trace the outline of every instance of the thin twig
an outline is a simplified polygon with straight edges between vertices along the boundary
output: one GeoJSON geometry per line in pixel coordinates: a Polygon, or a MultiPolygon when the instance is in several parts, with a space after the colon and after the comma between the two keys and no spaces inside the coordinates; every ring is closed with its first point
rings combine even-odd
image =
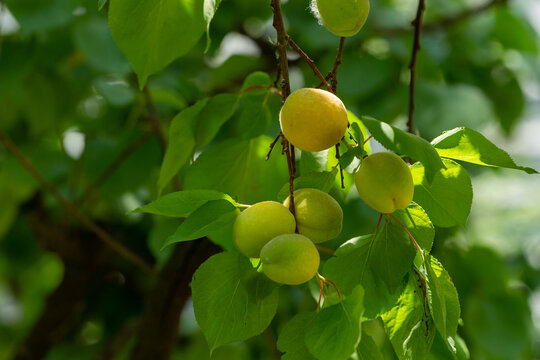
{"type": "Polygon", "coordinates": [[[272,142],[269,147],[270,147],[269,152],[268,152],[266,157],[265,158],[266,161],[268,161],[273,150],[275,146],[278,141],[282,136],[283,135],[281,131],[280,131],[278,135],[276,137],[272,142]]]}
{"type": "Polygon", "coordinates": [[[289,209],[291,213],[295,216],[294,190],[294,169],[292,164],[292,160],[289,143],[287,139],[283,135],[282,140],[282,147],[287,159],[288,170],[289,176],[289,209]]]}
{"type": "Polygon", "coordinates": [[[122,152],[99,176],[96,180],[89,185],[78,199],[73,204],[78,207],[82,207],[89,197],[91,193],[100,187],[106,182],[109,177],[113,175],[116,171],[126,159],[143,145],[149,138],[154,135],[150,132],[146,132],[133,141],[127,148],[125,148],[122,152]]]}
{"type": "Polygon", "coordinates": [[[340,151],[339,147],[340,145],[338,142],[335,146],[336,152],[336,159],[338,160],[339,172],[340,172],[341,186],[342,189],[345,189],[344,182],[344,178],[343,169],[341,165],[341,163],[339,163],[340,159],[340,151]]]}
{"type": "MultiPolygon", "coordinates": [[[[493,7],[500,5],[505,5],[511,0],[491,0],[474,7],[472,7],[455,14],[425,23],[422,27],[424,31],[433,31],[448,28],[468,19],[483,12],[488,10],[493,7]]],[[[406,27],[384,28],[378,28],[374,29],[379,33],[389,36],[395,36],[409,33],[410,28],[406,27]]]]}
{"type": "Polygon", "coordinates": [[[409,100],[408,122],[407,123],[408,130],[410,133],[414,133],[414,119],[415,97],[415,82],[416,68],[417,54],[421,48],[420,43],[420,39],[422,23],[422,18],[423,12],[425,8],[425,0],[419,0],[416,16],[412,23],[414,27],[414,38],[412,47],[412,51],[411,60],[409,65],[410,73],[409,100]]]}
{"type": "Polygon", "coordinates": [[[328,91],[335,92],[322,74],[317,67],[312,59],[294,42],[290,36],[287,36],[287,40],[289,45],[301,56],[310,67],[316,76],[321,80],[322,84],[326,87],[328,91]]]}
{"type": "Polygon", "coordinates": [[[321,246],[322,245],[315,245],[318,250],[322,252],[324,252],[328,254],[333,255],[335,254],[335,251],[329,248],[321,246]]]}
{"type": "Polygon", "coordinates": [[[336,58],[334,62],[333,68],[327,76],[327,79],[329,79],[332,87],[332,91],[335,95],[337,92],[337,84],[338,86],[337,74],[339,66],[342,64],[342,55],[345,41],[346,37],[341,37],[336,58]]]}
{"type": "Polygon", "coordinates": [[[403,224],[395,217],[391,214],[387,214],[408,234],[408,235],[421,254],[423,254],[423,250],[422,249],[417,242],[413,236],[403,224]]]}
{"type": "Polygon", "coordinates": [[[81,223],[114,251],[121,255],[135,264],[143,270],[152,274],[156,274],[154,268],[138,255],[134,253],[110,235],[84,214],[74,205],[70,202],[57,190],[55,186],[45,179],[32,164],[29,159],[24,156],[4,131],[0,129],[0,140],[4,145],[8,151],[10,151],[19,163],[40,183],[42,187],[49,191],[58,202],[73,216],[78,219],[81,223]]]}

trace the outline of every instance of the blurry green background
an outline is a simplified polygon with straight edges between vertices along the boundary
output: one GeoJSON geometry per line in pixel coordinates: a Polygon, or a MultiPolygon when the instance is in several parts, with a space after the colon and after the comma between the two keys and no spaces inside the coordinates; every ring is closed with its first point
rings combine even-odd
{"type": "MultiPolygon", "coordinates": [[[[32,161],[33,165],[69,199],[75,202],[124,149],[149,130],[143,95],[138,91],[128,62],[114,43],[107,22],[107,7],[98,12],[97,0],[0,0],[0,126],[32,161]]],[[[417,71],[416,124],[419,134],[430,140],[445,130],[464,125],[479,131],[511,154],[519,164],[540,169],[540,2],[533,0],[494,1],[493,7],[484,0],[428,0],[417,71]]],[[[540,351],[540,178],[509,170],[496,170],[467,166],[473,182],[474,202],[467,228],[438,229],[434,252],[451,274],[461,297],[463,326],[458,330],[470,349],[472,359],[539,359],[540,351]]],[[[65,264],[51,244],[57,236],[87,237],[76,222],[67,220],[63,209],[26,172],[5,149],[0,147],[0,359],[11,359],[44,310],[48,299],[64,276],[65,264]]],[[[149,88],[166,127],[173,115],[206,95],[238,91],[247,74],[263,70],[275,78],[274,35],[268,1],[223,0],[211,26],[212,44],[206,54],[204,37],[193,50],[150,79],[149,88]]],[[[402,127],[406,122],[409,59],[412,40],[410,22],[416,13],[416,0],[372,0],[369,20],[360,34],[347,40],[338,79],[338,93],[348,108],[358,115],[369,115],[402,127]]],[[[87,195],[82,210],[151,262],[163,264],[171,250],[159,251],[162,242],[175,230],[178,221],[127,212],[155,198],[161,155],[158,139],[151,136],[118,167],[115,172],[87,195]]],[[[152,281],[117,256],[89,275],[78,315],[67,323],[60,340],[49,349],[46,359],[100,359],[120,331],[128,331],[130,322],[139,316],[152,281]]],[[[325,73],[332,67],[339,39],[321,27],[309,12],[307,0],[282,1],[288,32],[325,73]]],[[[330,245],[373,230],[377,215],[361,203],[354,191],[341,199],[346,216],[344,233],[330,245]]],[[[207,359],[207,347],[188,303],[183,313],[175,359],[207,359]]],[[[243,343],[226,346],[216,351],[215,359],[270,359],[264,335],[243,343]]],[[[312,300],[293,288],[285,288],[272,328],[275,334],[301,307],[312,307],[312,300]]],[[[292,88],[319,84],[304,62],[290,52],[292,88]]],[[[271,121],[261,131],[275,137],[280,100],[270,98],[271,121]]],[[[126,358],[133,341],[129,337],[112,358],[126,358]]],[[[233,124],[223,129],[221,138],[241,136],[233,124]]],[[[439,344],[435,343],[432,359],[447,359],[439,344]]]]}

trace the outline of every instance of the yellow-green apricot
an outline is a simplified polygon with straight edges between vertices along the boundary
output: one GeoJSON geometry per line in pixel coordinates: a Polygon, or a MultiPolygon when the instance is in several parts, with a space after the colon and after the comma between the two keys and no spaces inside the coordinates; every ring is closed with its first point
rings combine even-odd
{"type": "Polygon", "coordinates": [[[296,224],[294,217],[289,210],[283,205],[274,201],[265,201],[254,204],[240,213],[236,219],[233,228],[233,240],[238,250],[243,254],[249,257],[258,258],[262,247],[276,236],[295,232],[296,224]]]}
{"type": "Polygon", "coordinates": [[[302,150],[315,152],[328,149],[339,142],[345,133],[348,123],[347,111],[341,100],[335,95],[325,90],[310,88],[303,88],[293,92],[286,100],[280,112],[280,121],[281,129],[286,139],[293,145],[302,150]]]}
{"type": "MultiPolygon", "coordinates": [[[[335,238],[342,232],[343,212],[339,204],[333,197],[326,193],[317,189],[309,188],[304,188],[294,192],[295,213],[298,232],[312,240],[315,243],[320,243],[335,238]]],[[[290,196],[284,202],[284,207],[289,207],[290,201],[290,196]]]]}
{"type": "Polygon", "coordinates": [[[349,37],[358,33],[366,21],[370,7],[369,0],[312,0],[311,9],[315,15],[329,31],[339,36],[349,37]]]}
{"type": "Polygon", "coordinates": [[[414,186],[411,173],[407,165],[398,155],[388,152],[374,153],[363,160],[359,169],[355,175],[355,183],[359,194],[365,203],[377,211],[383,213],[391,213],[398,209],[406,208],[412,202],[414,191],[414,186]]]}
{"type": "Polygon", "coordinates": [[[286,234],[275,237],[262,248],[260,255],[262,267],[262,271],[272,280],[278,283],[290,285],[297,285],[309,281],[317,273],[320,261],[320,256],[313,242],[308,238],[299,234],[286,234]]]}

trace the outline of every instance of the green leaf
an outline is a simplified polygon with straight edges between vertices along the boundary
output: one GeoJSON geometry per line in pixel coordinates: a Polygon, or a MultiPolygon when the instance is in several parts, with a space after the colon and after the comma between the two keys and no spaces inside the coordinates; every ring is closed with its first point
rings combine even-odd
{"type": "Polygon", "coordinates": [[[139,79],[139,85],[141,89],[145,86],[148,77],[162,69],[171,62],[191,50],[204,32],[207,25],[203,15],[203,1],[175,0],[115,0],[110,2],[109,11],[109,24],[114,40],[130,62],[139,79]]]}
{"type": "Polygon", "coordinates": [[[130,213],[147,213],[172,217],[187,217],[200,207],[209,201],[222,199],[227,201],[234,205],[237,203],[228,195],[214,190],[186,190],[167,194],[159,198],[153,202],[131,211],[130,213]]]}
{"type": "Polygon", "coordinates": [[[372,337],[362,330],[361,340],[358,347],[357,352],[359,360],[384,360],[384,357],[372,337]]]}
{"type": "Polygon", "coordinates": [[[361,318],[364,311],[363,302],[364,291],[361,286],[357,286],[348,297],[341,302],[337,304],[324,308],[316,314],[305,334],[305,339],[306,345],[312,355],[319,359],[347,360],[354,353],[361,338],[361,318]]]}
{"type": "Polygon", "coordinates": [[[424,302],[422,289],[417,283],[417,279],[416,274],[410,272],[408,282],[406,288],[399,298],[396,306],[389,311],[382,315],[384,326],[392,344],[396,354],[400,360],[417,360],[426,359],[429,353],[435,334],[432,320],[428,316],[426,305],[424,302]]]}
{"type": "Polygon", "coordinates": [[[412,203],[408,208],[395,211],[392,215],[403,225],[404,225],[413,236],[421,248],[429,253],[433,244],[435,233],[434,227],[428,215],[423,208],[416,204],[412,203]]]}
{"type": "Polygon", "coordinates": [[[164,247],[174,243],[188,241],[201,238],[230,225],[234,222],[239,212],[235,206],[228,201],[222,200],[213,200],[206,203],[196,210],[180,225],[176,231],[167,241],[164,247]]]}
{"type": "MultiPolygon", "coordinates": [[[[245,79],[243,83],[240,91],[242,92],[252,86],[264,85],[269,87],[272,83],[270,76],[266,73],[261,71],[257,71],[248,75],[245,79]]],[[[257,89],[252,92],[259,93],[263,93],[268,91],[268,89],[257,89]]]]}
{"type": "Polygon", "coordinates": [[[114,106],[123,107],[133,102],[135,96],[134,92],[125,81],[119,79],[102,77],[99,77],[94,80],[94,85],[96,89],[110,104],[114,106]]]}
{"type": "Polygon", "coordinates": [[[267,132],[271,122],[271,113],[267,103],[269,93],[267,91],[261,94],[255,93],[249,93],[241,97],[239,103],[237,114],[232,122],[235,134],[242,139],[247,139],[259,136],[267,132]]]}
{"type": "Polygon", "coordinates": [[[204,20],[206,24],[207,45],[205,51],[206,53],[209,49],[211,43],[210,32],[210,24],[220,3],[221,3],[221,0],[204,0],[203,10],[204,20]]]}
{"type": "Polygon", "coordinates": [[[407,234],[393,219],[389,220],[385,219],[380,225],[372,246],[370,259],[370,264],[372,271],[378,275],[385,283],[390,293],[394,293],[402,283],[404,277],[409,271],[413,263],[416,254],[416,250],[407,234]]]}
{"type": "Polygon", "coordinates": [[[441,157],[444,157],[485,166],[498,167],[521,170],[529,174],[533,174],[538,173],[535,169],[518,166],[513,160],[508,153],[496,146],[481,134],[471,129],[463,127],[459,127],[441,134],[431,142],[441,157]]]}
{"type": "Polygon", "coordinates": [[[202,153],[192,165],[186,170],[183,182],[185,189],[214,189],[229,194],[242,203],[252,204],[256,202],[275,198],[284,179],[287,179],[288,173],[286,163],[282,157],[274,156],[267,161],[264,160],[268,151],[268,147],[272,140],[268,137],[263,136],[257,138],[246,140],[230,139],[212,146],[202,153]]]}
{"type": "Polygon", "coordinates": [[[431,182],[438,170],[444,168],[443,162],[431,144],[424,139],[415,135],[405,132],[386,123],[367,117],[363,117],[362,120],[374,138],[381,143],[384,147],[401,155],[406,155],[421,162],[424,166],[426,170],[426,176],[429,182],[431,182]]]}
{"type": "Polygon", "coordinates": [[[431,184],[426,181],[423,165],[416,163],[410,167],[414,183],[414,201],[423,207],[429,215],[429,217],[434,224],[440,227],[450,227],[458,225],[465,226],[471,209],[473,194],[472,186],[470,178],[466,170],[460,165],[453,161],[448,159],[443,159],[446,169],[441,169],[435,176],[431,184]]]}
{"type": "Polygon", "coordinates": [[[200,117],[198,121],[196,133],[196,143],[195,150],[201,149],[212,141],[223,124],[231,118],[235,111],[238,103],[239,97],[234,94],[219,94],[211,98],[201,112],[200,117]]]}
{"type": "Polygon", "coordinates": [[[173,119],[171,125],[169,132],[169,140],[167,148],[160,171],[158,182],[158,192],[160,193],[174,176],[178,173],[183,165],[188,161],[194,150],[196,143],[194,131],[196,121],[200,113],[207,103],[209,99],[202,99],[192,106],[184,110],[173,119]]]}
{"type": "Polygon", "coordinates": [[[346,242],[337,249],[333,257],[326,261],[324,265],[323,272],[324,276],[328,279],[335,282],[342,295],[349,295],[359,283],[365,289],[364,300],[364,304],[366,312],[366,317],[373,318],[379,314],[391,308],[399,295],[397,291],[395,295],[390,294],[387,287],[378,276],[377,274],[372,271],[368,263],[369,262],[370,248],[373,236],[368,235],[354,238],[346,242]]]}
{"type": "Polygon", "coordinates": [[[259,334],[268,327],[277,310],[279,285],[271,281],[253,268],[248,258],[238,253],[224,252],[213,256],[204,262],[195,272],[191,285],[193,303],[196,319],[205,336],[211,353],[221,345],[237,341],[242,341],[259,334]]]}
{"type": "Polygon", "coordinates": [[[358,144],[358,146],[366,152],[370,154],[371,150],[369,142],[364,143],[368,138],[366,127],[362,121],[353,113],[351,111],[347,111],[349,124],[350,125],[348,130],[358,144]]]}
{"type": "Polygon", "coordinates": [[[316,358],[312,355],[310,353],[306,345],[304,338],[307,331],[310,327],[316,314],[312,312],[308,312],[306,313],[300,313],[296,315],[284,326],[279,335],[277,343],[277,346],[279,350],[285,353],[281,358],[283,360],[315,360],[316,358]]]}
{"type": "MultiPolygon", "coordinates": [[[[325,192],[329,193],[332,188],[337,172],[337,168],[332,171],[310,172],[305,174],[295,179],[293,184],[294,190],[305,188],[315,188],[325,192]]],[[[285,183],[279,192],[277,198],[280,202],[284,201],[289,195],[289,184],[285,183]]]]}
{"type": "Polygon", "coordinates": [[[451,352],[455,354],[457,352],[456,345],[456,338],[458,323],[460,316],[460,305],[457,291],[448,273],[443,267],[438,260],[427,254],[425,258],[426,282],[426,295],[429,306],[435,325],[451,352]]]}
{"type": "Polygon", "coordinates": [[[98,0],[98,4],[97,4],[99,12],[100,11],[101,11],[107,2],[107,0],[98,0]]]}

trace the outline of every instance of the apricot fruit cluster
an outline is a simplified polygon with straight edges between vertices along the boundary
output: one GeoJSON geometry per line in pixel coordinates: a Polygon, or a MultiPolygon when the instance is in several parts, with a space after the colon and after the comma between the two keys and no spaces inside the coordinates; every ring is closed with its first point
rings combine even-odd
{"type": "Polygon", "coordinates": [[[365,203],[377,211],[384,214],[391,213],[398,209],[406,208],[412,202],[414,191],[414,185],[411,173],[408,166],[398,155],[388,152],[382,152],[370,155],[363,160],[359,169],[355,175],[355,182],[359,195],[365,203]]]}
{"type": "Polygon", "coordinates": [[[340,234],[342,228],[343,212],[336,200],[326,193],[316,189],[301,189],[294,192],[296,219],[291,213],[288,208],[290,201],[288,197],[283,204],[273,201],[265,201],[254,204],[239,214],[233,226],[233,240],[238,250],[243,254],[252,258],[261,258],[261,268],[268,278],[276,282],[289,285],[297,285],[308,281],[315,276],[318,270],[320,259],[318,251],[314,244],[329,240],[340,234]]]}
{"type": "Polygon", "coordinates": [[[302,150],[315,152],[328,149],[338,143],[344,135],[348,125],[348,118],[346,109],[342,101],[335,95],[330,92],[324,90],[312,88],[302,88],[291,93],[286,100],[280,112],[279,116],[282,133],[289,142],[296,147],[302,150]]]}

